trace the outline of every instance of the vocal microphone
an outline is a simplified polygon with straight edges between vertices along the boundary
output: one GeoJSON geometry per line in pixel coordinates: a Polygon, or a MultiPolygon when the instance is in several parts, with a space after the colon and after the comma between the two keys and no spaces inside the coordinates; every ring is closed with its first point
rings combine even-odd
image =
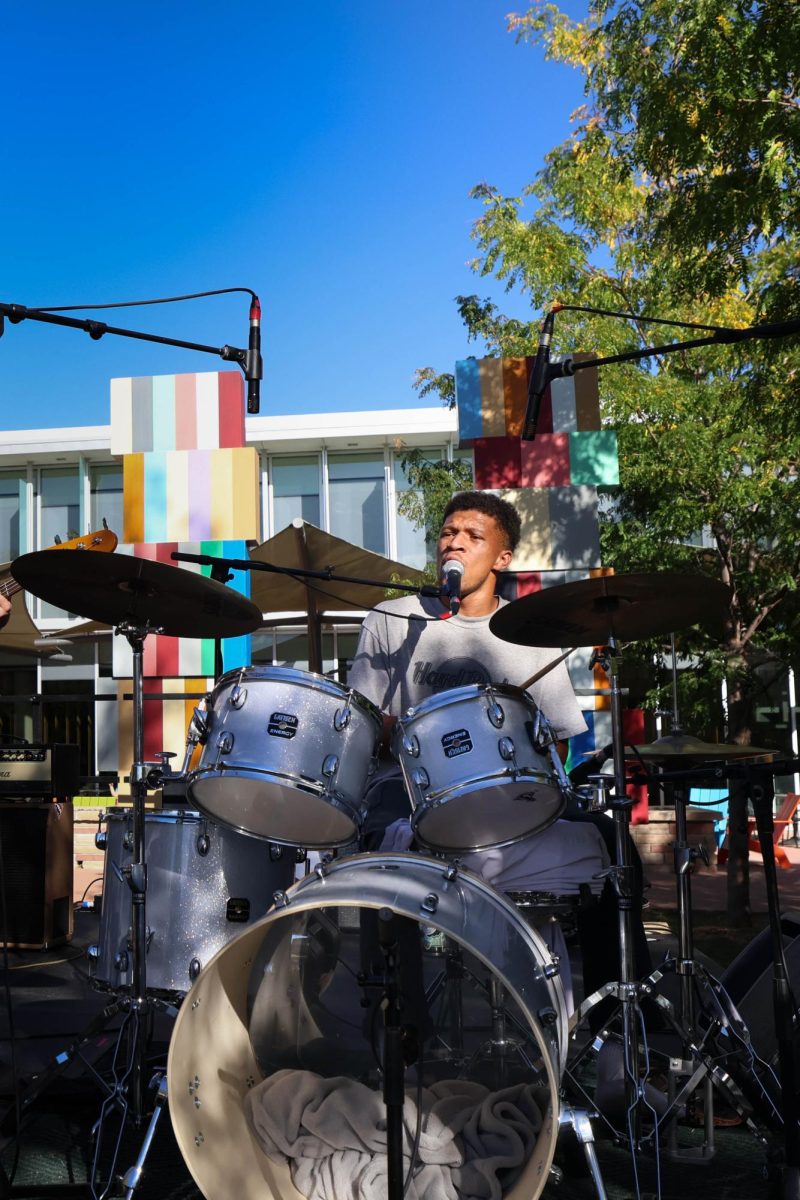
{"type": "Polygon", "coordinates": [[[254,295],[252,299],[249,316],[250,324],[249,342],[245,365],[245,378],[247,382],[247,414],[257,414],[260,410],[260,381],[263,376],[263,363],[261,353],[261,335],[260,331],[261,309],[259,298],[254,295]]]}
{"type": "Polygon", "coordinates": [[[441,573],[443,581],[443,591],[449,599],[450,616],[458,614],[461,602],[461,585],[464,572],[464,564],[458,559],[449,559],[442,564],[441,573]]]}
{"type": "Polygon", "coordinates": [[[534,440],[542,399],[548,383],[548,369],[550,358],[550,349],[555,313],[560,310],[560,306],[553,306],[545,319],[541,332],[530,380],[527,405],[523,427],[522,440],[534,440]]]}

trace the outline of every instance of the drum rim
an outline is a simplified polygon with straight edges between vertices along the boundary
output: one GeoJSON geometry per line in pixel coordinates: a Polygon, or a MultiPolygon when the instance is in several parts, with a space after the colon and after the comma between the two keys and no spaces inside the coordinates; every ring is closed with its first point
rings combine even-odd
{"type": "Polygon", "coordinates": [[[542,712],[528,692],[510,683],[489,683],[487,684],[470,684],[434,693],[407,709],[398,719],[398,725],[412,722],[418,717],[439,708],[444,708],[471,697],[477,698],[481,693],[491,692],[519,701],[536,712],[542,712]]]}
{"type": "Polygon", "coordinates": [[[287,772],[268,771],[256,766],[229,766],[223,763],[199,767],[187,776],[187,791],[198,805],[199,810],[205,819],[250,837],[283,846],[297,846],[301,844],[308,849],[338,848],[348,845],[358,837],[360,832],[362,808],[355,806],[339,792],[328,792],[304,778],[301,787],[295,784],[296,776],[287,772]],[[352,830],[348,837],[342,840],[337,838],[320,841],[304,839],[299,840],[278,837],[273,833],[257,833],[205,807],[194,794],[193,789],[196,782],[205,782],[200,776],[222,780],[226,777],[258,780],[262,778],[274,784],[289,786],[293,792],[302,792],[324,802],[329,807],[349,818],[352,824],[352,830]]]}
{"type": "MultiPolygon", "coordinates": [[[[263,942],[265,928],[287,914],[287,908],[272,909],[260,921],[225,946],[206,964],[178,1012],[169,1049],[166,1078],[174,1101],[171,1110],[175,1137],[187,1167],[201,1191],[208,1182],[217,1182],[226,1169],[218,1165],[219,1153],[208,1154],[217,1137],[228,1138],[237,1126],[245,1131],[249,1141],[242,1148],[244,1162],[256,1172],[258,1192],[246,1190],[244,1200],[265,1194],[275,1200],[281,1195],[300,1196],[292,1188],[287,1165],[275,1166],[256,1142],[244,1116],[244,1097],[256,1082],[257,1061],[247,1030],[246,1015],[249,978],[245,978],[263,942]],[[196,1020],[205,1032],[206,1010],[212,1015],[217,1027],[233,1033],[234,1054],[245,1055],[251,1072],[246,1078],[220,1071],[219,1062],[198,1057],[197,1047],[205,1042],[195,1031],[196,1020]],[[224,1111],[213,1110],[203,1122],[192,1097],[193,1086],[201,1084],[197,1077],[186,1089],[185,1074],[196,1069],[202,1077],[204,1066],[212,1070],[216,1101],[224,1078],[224,1111]],[[232,1100],[242,1106],[232,1123],[229,1104],[232,1100]],[[225,954],[229,957],[224,969],[220,964],[225,954]],[[198,1150],[209,1135],[205,1150],[198,1150]],[[236,986],[231,987],[235,967],[236,986]],[[205,1129],[210,1119],[213,1128],[205,1129]]],[[[526,1163],[520,1177],[507,1194],[509,1200],[539,1197],[555,1153],[559,1124],[561,1082],[566,1065],[566,1050],[569,1021],[563,1004],[565,1016],[557,1047],[547,1044],[540,1021],[530,1025],[544,1054],[544,1073],[548,1104],[535,1150],[526,1163]]],[[[545,943],[503,895],[468,870],[459,867],[459,874],[504,910],[509,920],[525,941],[547,953],[545,943]]],[[[352,856],[331,862],[329,872],[357,862],[388,866],[410,861],[432,864],[442,873],[444,863],[418,855],[395,852],[352,856]]],[[[302,887],[321,882],[315,874],[293,885],[288,894],[290,898],[302,887]]],[[[537,1016],[525,1002],[519,1006],[526,1020],[537,1016]]],[[[244,1059],[224,1064],[240,1071],[244,1059]]],[[[348,906],[358,907],[358,899],[352,899],[348,906]]],[[[515,987],[509,990],[519,1003],[515,987]]],[[[561,989],[560,979],[551,980],[561,989]]],[[[251,1178],[243,1173],[243,1184],[251,1178]]]]}
{"type": "Polygon", "coordinates": [[[243,683],[247,678],[274,677],[287,682],[294,682],[313,691],[322,691],[339,697],[345,700],[353,696],[360,706],[382,726],[382,715],[379,708],[367,697],[357,690],[317,672],[305,671],[299,668],[268,664],[255,664],[246,668],[235,668],[226,672],[217,679],[210,694],[212,701],[217,694],[238,680],[243,683]]]}
{"type": "MultiPolygon", "coordinates": [[[[426,848],[439,854],[458,854],[503,849],[538,835],[548,829],[560,819],[566,805],[566,798],[561,791],[561,805],[547,820],[533,829],[501,841],[494,841],[475,846],[438,845],[426,840],[418,821],[414,820],[418,811],[424,817],[423,806],[414,809],[411,820],[412,830],[417,841],[426,848]]],[[[459,798],[455,796],[450,799],[459,798]]]]}

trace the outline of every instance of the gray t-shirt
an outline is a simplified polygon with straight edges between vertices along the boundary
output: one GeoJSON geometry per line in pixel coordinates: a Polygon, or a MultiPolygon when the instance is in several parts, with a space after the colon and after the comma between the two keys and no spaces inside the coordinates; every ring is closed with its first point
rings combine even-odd
{"type": "MultiPolygon", "coordinates": [[[[520,646],[499,639],[488,629],[491,616],[479,617],[454,616],[442,620],[443,607],[436,598],[410,596],[386,602],[365,617],[348,683],[388,714],[397,717],[433,694],[472,684],[506,683],[518,686],[560,655],[559,649],[520,646]]],[[[565,664],[559,663],[528,690],[561,740],[585,731],[586,724],[576,700],[565,664]]]]}

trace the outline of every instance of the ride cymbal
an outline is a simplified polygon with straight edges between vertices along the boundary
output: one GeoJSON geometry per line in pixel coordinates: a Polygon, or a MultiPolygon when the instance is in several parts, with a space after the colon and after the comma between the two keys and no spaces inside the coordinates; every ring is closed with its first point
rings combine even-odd
{"type": "Polygon", "coordinates": [[[177,567],[125,554],[88,554],[77,551],[61,554],[42,551],[23,555],[11,564],[11,573],[22,587],[45,601],[84,617],[116,626],[125,623],[141,628],[148,627],[171,636],[221,638],[246,634],[262,626],[262,613],[249,599],[215,580],[177,567]]]}
{"type": "Polygon", "coordinates": [[[490,630],[502,640],[521,645],[549,647],[603,645],[612,637],[619,641],[633,641],[670,633],[720,614],[729,598],[731,590],[722,583],[704,576],[673,573],[654,573],[604,576],[552,587],[520,598],[499,609],[490,620],[490,630]]]}
{"type": "Polygon", "coordinates": [[[774,755],[776,751],[749,745],[706,743],[691,735],[678,732],[657,739],[652,743],[626,748],[626,757],[655,760],[694,759],[692,760],[728,759],[774,755]]]}

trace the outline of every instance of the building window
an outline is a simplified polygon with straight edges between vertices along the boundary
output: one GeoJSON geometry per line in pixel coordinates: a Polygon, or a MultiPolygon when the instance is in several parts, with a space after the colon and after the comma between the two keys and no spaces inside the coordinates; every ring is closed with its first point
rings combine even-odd
{"type": "MultiPolygon", "coordinates": [[[[46,548],[54,544],[57,538],[64,540],[80,534],[80,495],[79,474],[77,466],[62,468],[47,468],[40,471],[40,504],[39,547],[46,548]]],[[[34,616],[41,618],[66,617],[65,611],[41,600],[34,616]]]]}
{"type": "Polygon", "coordinates": [[[312,455],[272,460],[271,475],[273,506],[273,533],[277,533],[291,524],[294,518],[299,517],[312,524],[320,526],[320,477],[318,456],[312,455]]]}
{"type": "MultiPolygon", "coordinates": [[[[419,570],[424,570],[427,562],[435,560],[435,540],[427,541],[424,527],[416,527],[414,523],[397,509],[396,516],[396,557],[399,562],[419,570]]],[[[408,479],[402,465],[402,456],[396,454],[393,465],[393,474],[396,498],[410,491],[408,479]]],[[[440,454],[434,451],[428,456],[433,460],[440,458],[440,454]]]]}
{"type": "Polygon", "coordinates": [[[0,563],[15,559],[26,548],[25,527],[25,501],[26,479],[22,473],[3,473],[0,477],[0,563]]]}
{"type": "Polygon", "coordinates": [[[331,454],[328,461],[330,508],[330,532],[336,536],[379,554],[386,554],[385,510],[385,483],[383,455],[331,454]]]}
{"type": "Polygon", "coordinates": [[[124,541],[123,534],[124,517],[123,510],[123,478],[121,465],[113,464],[103,464],[90,466],[90,524],[92,532],[102,528],[104,519],[109,529],[117,535],[120,541],[124,541]]]}

